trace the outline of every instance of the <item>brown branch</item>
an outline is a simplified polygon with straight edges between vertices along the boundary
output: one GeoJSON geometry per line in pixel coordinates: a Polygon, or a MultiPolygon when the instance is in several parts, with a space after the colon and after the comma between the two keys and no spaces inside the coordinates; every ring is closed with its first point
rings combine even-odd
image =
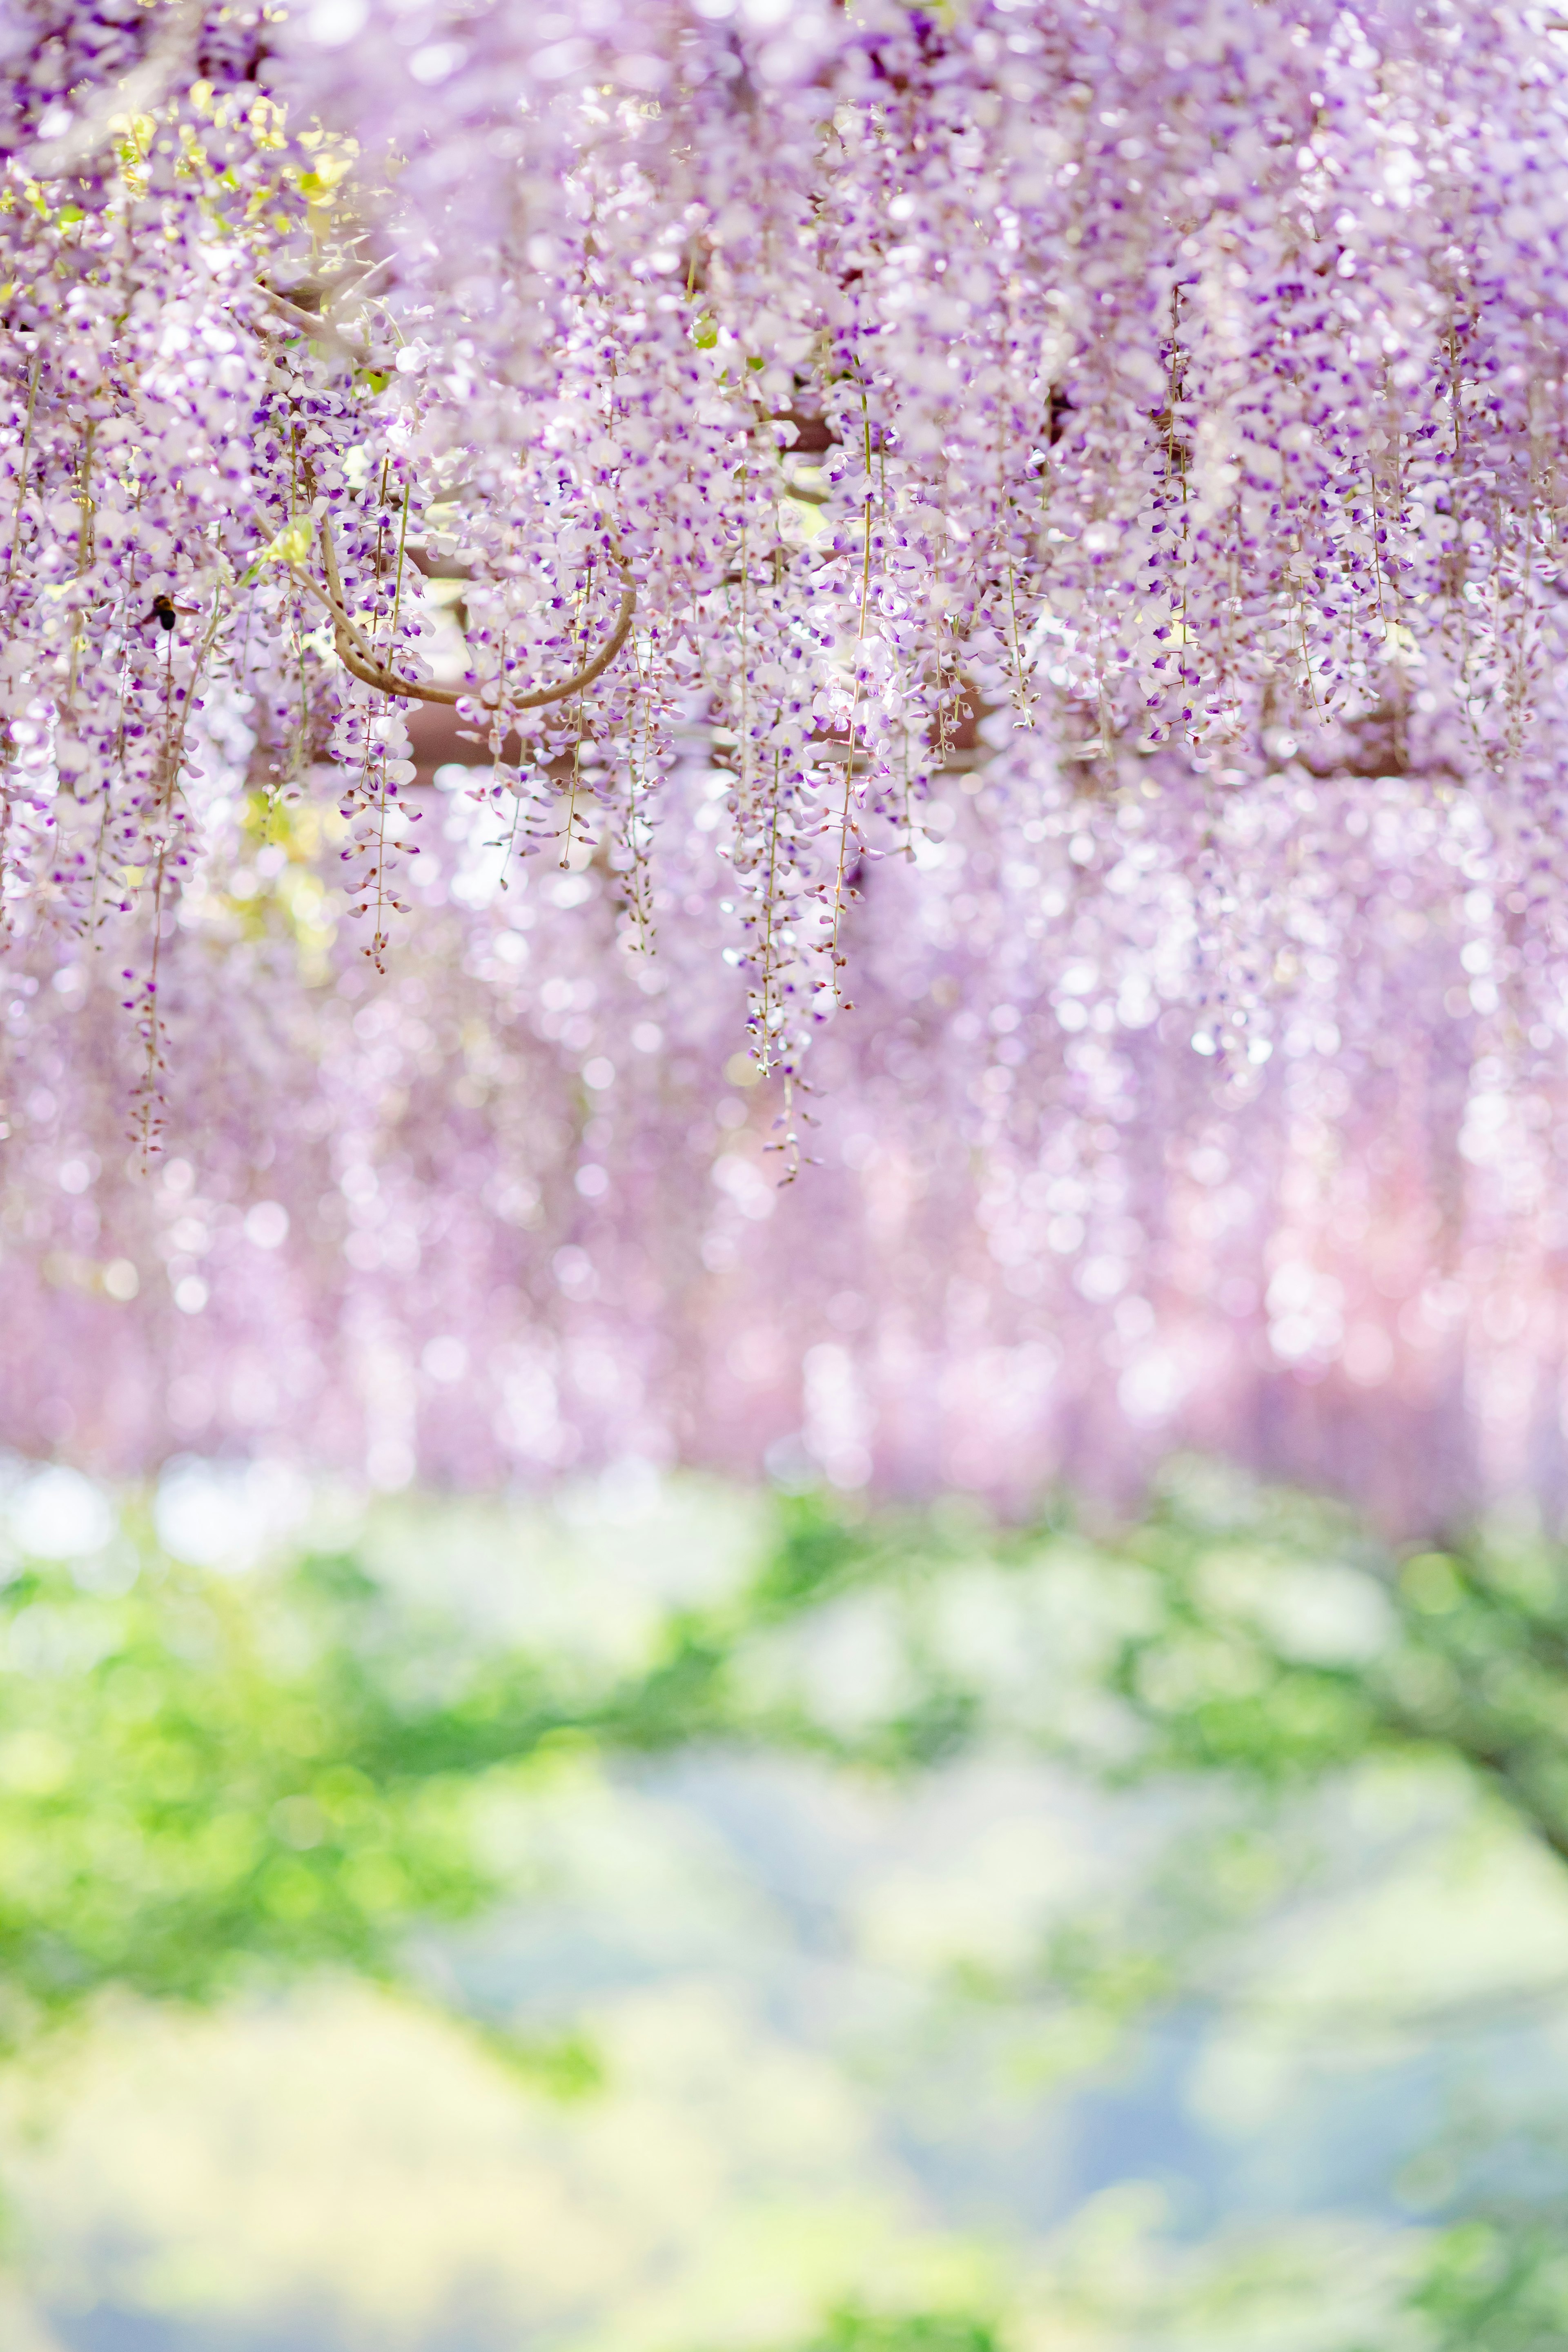
{"type": "Polygon", "coordinates": [[[258,289],[268,305],[286,325],[311,341],[321,343],[361,369],[392,369],[396,358],[393,347],[378,348],[338,325],[328,313],[310,310],[258,281],[258,289]]]}
{"type": "MultiPolygon", "coordinates": [[[[351,675],[385,695],[451,707],[465,699],[474,699],[492,713],[499,709],[469,688],[447,688],[403,677],[379,660],[346,609],[330,526],[324,516],[320,528],[329,593],[325,593],[304,574],[305,583],[328,608],[334,622],[334,644],[339,659],[351,675]]],[[[567,698],[594,683],[616,657],[628,636],[637,604],[637,591],[628,562],[616,556],[616,562],[623,583],[623,593],[615,628],[597,654],[563,680],[508,699],[506,709],[511,712],[536,708],[567,698]]]]}

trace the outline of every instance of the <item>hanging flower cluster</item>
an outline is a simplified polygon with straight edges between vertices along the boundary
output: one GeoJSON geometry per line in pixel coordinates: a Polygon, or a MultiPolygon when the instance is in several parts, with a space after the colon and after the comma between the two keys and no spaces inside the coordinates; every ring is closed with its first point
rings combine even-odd
{"type": "MultiPolygon", "coordinates": [[[[942,862],[889,866],[857,913],[858,1012],[820,1039],[811,1170],[780,1187],[767,1085],[735,1043],[733,1004],[703,985],[724,933],[716,853],[680,871],[686,916],[650,961],[620,955],[616,884],[601,868],[543,866],[500,892],[496,830],[454,766],[430,798],[408,931],[385,979],[334,939],[306,823],[248,832],[230,894],[192,893],[168,970],[184,1130],[143,1177],[114,1086],[124,1013],[85,955],[16,1000],[20,1118],[0,1202],[0,1426],[9,1443],[128,1470],[190,1448],[279,1454],[393,1485],[416,1474],[467,1485],[680,1462],[925,1494],[964,1484],[1024,1507],[1057,1475],[1130,1495],[1173,1444],[1196,1444],[1355,1492],[1398,1525],[1430,1528],[1497,1492],[1562,1493],[1568,1326],[1568,1087],[1562,1061],[1469,1005],[1461,956],[1499,938],[1481,911],[1366,930],[1352,998],[1321,967],[1256,1090],[1226,1093],[1169,1016],[1108,1026],[1103,1010],[1139,1013],[1141,917],[1117,943],[1071,906],[1117,845],[1068,798],[1020,818],[996,782],[931,803],[942,862]],[[1041,962],[1041,901],[1058,902],[1078,961],[1041,962]]],[[[1353,787],[1321,799],[1321,839],[1341,835],[1344,891],[1365,907],[1386,890],[1417,830],[1393,788],[1358,835],[1353,787]]],[[[694,748],[666,783],[693,826],[722,775],[694,748]]],[[[1481,871],[1490,845],[1461,813],[1437,837],[1481,871]]]]}
{"type": "MultiPolygon", "coordinates": [[[[1568,499],[1566,37],[1543,9],[1461,1],[1079,0],[934,11],[736,0],[301,1],[294,8],[37,2],[1,26],[0,849],[15,1144],[58,1158],[62,1105],[110,1104],[122,1141],[94,1131],[94,1199],[175,1150],[187,1169],[296,1096],[323,1138],[350,1097],[342,1038],[398,1033],[414,1066],[501,975],[511,1018],[552,1045],[589,1022],[574,1070],[639,1067],[638,1029],[700,1039],[686,1076],[647,1061],[670,1132],[632,1160],[675,1169],[728,1081],[775,1180],[830,1150],[806,1104],[831,1079],[847,1134],[893,1073],[912,1166],[969,1153],[957,1209],[1043,1318],[1056,1255],[1101,1318],[1167,1278],[1170,1217],[1144,1194],[1236,1119],[1265,1155],[1249,1216],[1300,1194],[1302,1135],[1378,1100],[1389,1054],[1421,1059],[1419,1145],[1475,1099],[1548,1160],[1568,1017],[1559,539],[1568,499]]],[[[541,1133],[573,1121],[520,1111],[472,1144],[477,1188],[543,1181],[541,1133]]],[[[1281,1360],[1328,1361],[1349,1326],[1301,1309],[1281,1360]]],[[[48,1227],[29,1179],[16,1215],[48,1227]]]]}

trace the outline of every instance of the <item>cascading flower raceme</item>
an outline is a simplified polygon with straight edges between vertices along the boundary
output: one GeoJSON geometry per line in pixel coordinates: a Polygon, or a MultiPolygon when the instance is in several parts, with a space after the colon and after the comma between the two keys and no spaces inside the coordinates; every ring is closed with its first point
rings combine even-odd
{"type": "MultiPolygon", "coordinates": [[[[608,1330],[735,1280],[690,1162],[715,1166],[753,1270],[796,1224],[834,1270],[803,1279],[808,1318],[854,1297],[829,1352],[882,1351],[851,1381],[843,1461],[874,1457],[875,1391],[895,1395],[900,1248],[968,1265],[909,1358],[1050,1347],[1151,1424],[1179,1410],[1183,1346],[1267,1383],[1271,1363],[1377,1386],[1428,1340],[1397,1287],[1353,1306],[1355,1233],[1437,1223],[1449,1297],[1517,1286],[1517,1228],[1550,1194],[1567,1019],[1559,541],[1565,502],[1568,41],[1544,10],[1449,5],[978,5],[949,12],[705,0],[574,0],[558,9],[328,0],[282,8],[36,5],[2,24],[0,589],[5,660],[1,820],[14,1228],[31,1279],[142,1286],[160,1234],[241,1226],[262,1165],[298,1247],[321,1202],[405,1196],[470,1236],[464,1350],[477,1363],[564,1314],[608,1330]],[[809,1158],[864,1170],[878,1105],[877,1185],[816,1170],[778,1216],[759,1205],[809,1158]],[[616,1202],[618,1276],[574,1234],[616,1202]],[[849,1261],[820,1241],[831,1197],[849,1261]]],[[[317,1282],[361,1362],[453,1314],[332,1212],[317,1282]]],[[[93,1409],[121,1450],[239,1426],[208,1391],[207,1418],[93,1409]]],[[[164,1250],[191,1332],[223,1321],[203,1250],[164,1250]]],[[[380,1409],[353,1372],[336,1444],[352,1454],[380,1409]]],[[[687,1343],[648,1332],[640,1394],[687,1343]]],[[[691,1450],[689,1402],[647,1444],[691,1450]]],[[[1558,1345],[1532,1308],[1532,1365],[1558,1345]]]]}

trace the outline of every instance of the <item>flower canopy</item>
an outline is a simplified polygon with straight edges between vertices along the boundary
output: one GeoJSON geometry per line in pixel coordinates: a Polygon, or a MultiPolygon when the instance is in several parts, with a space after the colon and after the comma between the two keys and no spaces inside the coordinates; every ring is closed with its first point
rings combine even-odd
{"type": "Polygon", "coordinates": [[[1444,1454],[1454,1488],[1542,1471],[1561,1452],[1553,1192],[1568,1017],[1560,536],[1568,494],[1568,31],[1541,7],[1218,0],[906,6],[728,0],[306,0],[283,7],[13,4],[4,16],[0,489],[8,1191],[0,1243],[16,1433],[136,1458],[183,1442],[294,1442],[397,1475],[674,1452],[1005,1484],[1242,1414],[1253,1450],[1310,1467],[1348,1412],[1472,1433],[1444,1454]]]}

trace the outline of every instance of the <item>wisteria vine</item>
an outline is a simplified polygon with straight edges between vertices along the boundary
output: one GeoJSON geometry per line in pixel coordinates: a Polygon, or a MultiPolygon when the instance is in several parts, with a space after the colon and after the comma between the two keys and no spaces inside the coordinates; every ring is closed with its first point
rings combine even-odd
{"type": "MultiPolygon", "coordinates": [[[[358,960],[380,987],[472,988],[496,955],[536,1025],[580,963],[633,1030],[679,992],[711,1071],[745,1057],[744,1101],[775,1181],[826,1149],[809,1106],[826,1079],[862,1094],[909,1005],[918,1019],[927,1172],[951,1145],[1021,1187],[1094,1186],[1136,1129],[1157,1160],[1240,1118],[1286,1189],[1304,1100],[1361,1102],[1391,1041],[1450,1056],[1462,1098],[1500,1102],[1522,1159],[1548,1171],[1568,1011],[1561,557],[1568,442],[1568,30],[1547,8],[1444,0],[1201,0],[778,7],[773,0],[570,0],[552,11],[433,0],[312,0],[289,8],[37,0],[1,24],[0,637],[5,663],[0,814],[14,1132],[47,1143],[71,1085],[40,991],[95,1002],[108,973],[122,1024],[94,1026],[93,1081],[131,1111],[132,1171],[216,1122],[215,1071],[266,1097],[285,1049],[322,1070],[317,1013],[358,960]],[[270,929],[258,856],[312,887],[311,921],[270,929]],[[421,823],[466,810],[463,856],[421,860],[421,823]],[[447,940],[444,981],[417,940],[422,921],[447,940]]],[[[1118,1284],[1092,1307],[1163,1279],[1146,1213],[1118,1284]]],[[[687,1135],[717,1076],[667,1085],[687,1135]]]]}

